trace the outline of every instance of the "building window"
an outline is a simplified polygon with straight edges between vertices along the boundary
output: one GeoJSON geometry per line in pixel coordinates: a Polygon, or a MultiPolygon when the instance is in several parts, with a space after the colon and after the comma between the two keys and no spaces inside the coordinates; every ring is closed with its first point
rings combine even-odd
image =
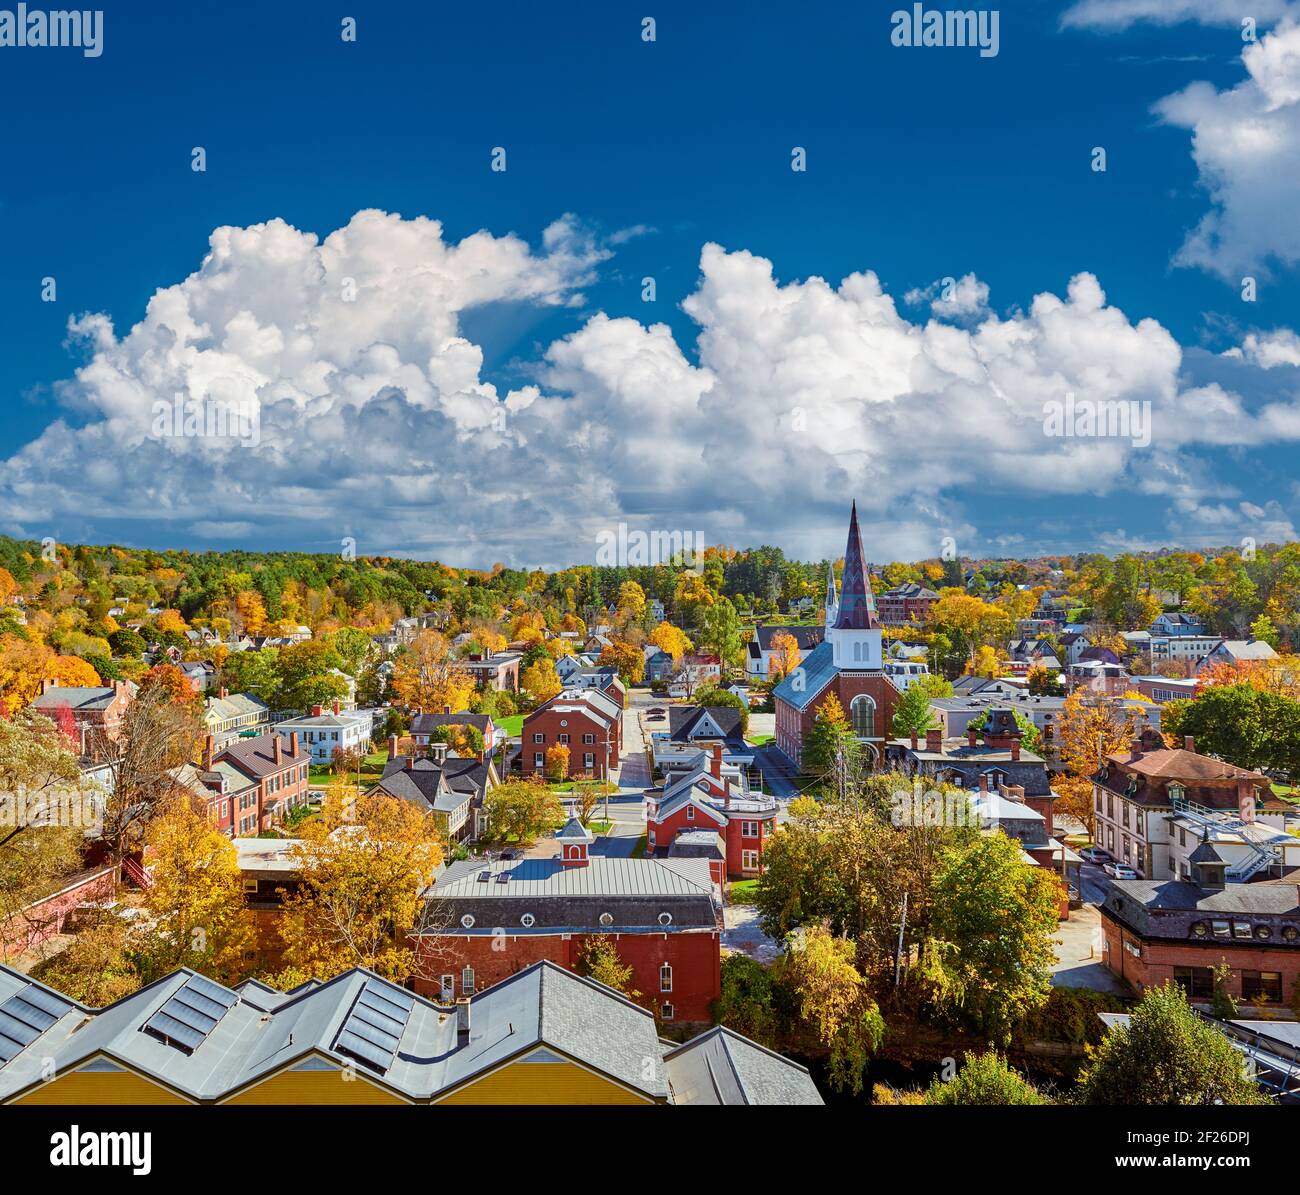
{"type": "Polygon", "coordinates": [[[544,754],[540,752],[534,753],[534,765],[535,769],[544,769],[544,754]]]}
{"type": "Polygon", "coordinates": [[[542,733],[533,733],[533,742],[536,744],[545,742],[545,735],[542,733]]]}
{"type": "Polygon", "coordinates": [[[461,982],[462,990],[462,994],[467,995],[474,994],[475,975],[473,967],[467,966],[463,968],[461,982]]]}
{"type": "Polygon", "coordinates": [[[661,1006],[661,1019],[666,1021],[674,1019],[674,1009],[672,1003],[663,1003],[661,1006]]]}
{"type": "Polygon", "coordinates": [[[1182,988],[1190,999],[1209,999],[1213,997],[1214,989],[1214,977],[1212,969],[1207,967],[1174,967],[1174,982],[1182,988]]]}
{"type": "Polygon", "coordinates": [[[1253,1003],[1261,1000],[1278,1003],[1282,1001],[1282,981],[1281,974],[1277,972],[1242,970],[1242,998],[1253,1003]]]}
{"type": "Polygon", "coordinates": [[[695,820],[695,807],[692,805],[687,805],[687,820],[695,820]]]}
{"type": "Polygon", "coordinates": [[[750,822],[746,821],[742,823],[742,837],[747,838],[757,838],[759,835],[759,827],[757,822],[750,822]]]}
{"type": "Polygon", "coordinates": [[[584,766],[587,770],[593,768],[595,764],[595,757],[593,753],[584,753],[584,766]]]}
{"type": "Polygon", "coordinates": [[[875,723],[876,705],[874,701],[869,695],[861,694],[853,699],[851,706],[851,714],[852,726],[855,736],[859,738],[875,738],[875,723]]]}
{"type": "Polygon", "coordinates": [[[454,975],[446,974],[441,976],[440,981],[441,997],[444,1002],[451,1002],[454,998],[454,975]]]}
{"type": "Polygon", "coordinates": [[[584,733],[583,738],[583,743],[589,745],[594,744],[596,740],[595,733],[584,733]]]}
{"type": "Polygon", "coordinates": [[[664,963],[660,969],[660,992],[672,992],[673,988],[672,968],[670,964],[664,963]]]}
{"type": "Polygon", "coordinates": [[[757,870],[759,865],[759,852],[752,850],[742,850],[742,870],[747,871],[757,870]]]}

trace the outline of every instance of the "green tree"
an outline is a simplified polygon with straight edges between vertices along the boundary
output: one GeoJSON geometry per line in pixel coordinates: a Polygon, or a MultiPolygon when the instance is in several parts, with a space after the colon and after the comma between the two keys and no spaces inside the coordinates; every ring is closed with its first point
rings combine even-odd
{"type": "MultiPolygon", "coordinates": [[[[1027,752],[1038,753],[1041,742],[1041,734],[1032,721],[1018,709],[1013,708],[1012,712],[1017,726],[1021,732],[1021,749],[1027,752]]],[[[968,729],[974,729],[980,733],[984,730],[993,707],[989,707],[968,723],[968,729]]]]}
{"type": "Polygon", "coordinates": [[[1076,1098],[1079,1103],[1105,1105],[1174,1105],[1263,1104],[1271,1102],[1246,1074],[1246,1061],[1220,1030],[1196,1016],[1179,986],[1148,987],[1127,1025],[1112,1028],[1097,1048],[1090,1050],[1089,1059],[1080,1076],[1076,1098]]]}
{"type": "Polygon", "coordinates": [[[891,733],[898,738],[906,738],[912,734],[923,735],[926,730],[937,724],[936,716],[930,707],[930,701],[936,698],[951,697],[954,688],[949,680],[937,675],[926,675],[909,685],[896,704],[891,733]]]}
{"type": "Polygon", "coordinates": [[[985,836],[971,836],[947,850],[934,884],[931,928],[936,948],[931,954],[938,968],[937,1001],[946,1011],[1000,1042],[1008,1042],[1018,1021],[1046,1000],[1055,955],[1051,939],[1058,927],[1060,886],[1053,874],[1022,861],[1020,841],[999,833],[985,836]]]}
{"type": "Polygon", "coordinates": [[[991,1049],[983,1053],[968,1055],[959,1071],[949,1080],[935,1079],[925,1094],[925,1103],[932,1105],[1006,1105],[1043,1105],[1051,1102],[1007,1063],[997,1051],[991,1049]]]}
{"type": "Polygon", "coordinates": [[[695,640],[700,650],[717,655],[724,667],[738,664],[741,658],[743,643],[740,621],[735,608],[729,600],[722,598],[713,604],[699,607],[696,614],[695,640]]]}
{"type": "Polygon", "coordinates": [[[690,701],[695,705],[701,707],[724,707],[736,709],[740,714],[741,734],[747,734],[749,725],[749,709],[746,701],[737,695],[717,686],[710,686],[696,690],[690,701]]]}
{"type": "Polygon", "coordinates": [[[1162,711],[1162,729],[1174,737],[1195,736],[1198,751],[1250,770],[1267,769],[1281,771],[1291,775],[1300,774],[1300,703],[1283,695],[1264,691],[1248,683],[1231,685],[1214,685],[1204,690],[1195,700],[1169,702],[1162,711]]]}
{"type": "Polygon", "coordinates": [[[488,822],[489,834],[499,841],[515,840],[527,843],[561,826],[564,821],[564,811],[559,799],[540,781],[530,779],[505,782],[497,786],[488,793],[484,801],[484,809],[488,822]]]}
{"type": "Polygon", "coordinates": [[[833,773],[841,756],[852,757],[859,750],[857,741],[836,694],[830,691],[817,708],[813,723],[804,739],[802,764],[804,771],[812,775],[826,777],[833,773]]]}

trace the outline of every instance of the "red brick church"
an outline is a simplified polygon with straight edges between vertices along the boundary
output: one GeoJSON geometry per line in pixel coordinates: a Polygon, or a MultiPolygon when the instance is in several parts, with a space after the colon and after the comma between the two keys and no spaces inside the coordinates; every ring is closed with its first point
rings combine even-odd
{"type": "Polygon", "coordinates": [[[883,671],[882,630],[869,583],[855,504],[852,508],[840,591],[837,599],[833,566],[828,569],[825,638],[774,690],[776,746],[796,764],[801,764],[804,740],[826,695],[834,692],[868,754],[879,761],[888,737],[899,692],[883,671]]]}

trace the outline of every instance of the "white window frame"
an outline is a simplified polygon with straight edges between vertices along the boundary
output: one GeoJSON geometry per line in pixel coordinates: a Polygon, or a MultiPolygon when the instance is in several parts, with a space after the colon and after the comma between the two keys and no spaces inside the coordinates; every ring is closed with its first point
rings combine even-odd
{"type": "Polygon", "coordinates": [[[666,962],[661,964],[659,971],[660,993],[671,993],[673,990],[673,970],[672,965],[666,962]]]}

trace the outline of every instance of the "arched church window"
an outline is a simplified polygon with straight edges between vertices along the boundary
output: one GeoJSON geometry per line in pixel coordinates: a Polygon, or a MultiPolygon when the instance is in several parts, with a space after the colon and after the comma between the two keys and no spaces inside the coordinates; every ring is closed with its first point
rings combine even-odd
{"type": "Polygon", "coordinates": [[[874,738],[876,733],[875,726],[876,704],[870,696],[865,694],[859,694],[851,703],[850,712],[853,731],[857,738],[874,738]]]}

